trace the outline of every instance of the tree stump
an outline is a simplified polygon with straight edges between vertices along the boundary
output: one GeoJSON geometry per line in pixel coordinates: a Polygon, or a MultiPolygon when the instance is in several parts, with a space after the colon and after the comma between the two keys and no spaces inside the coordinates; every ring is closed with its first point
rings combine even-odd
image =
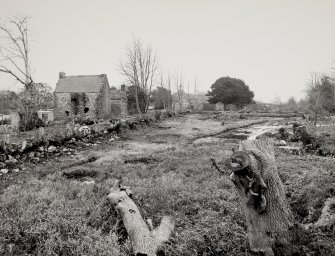
{"type": "Polygon", "coordinates": [[[225,163],[228,168],[232,170],[230,177],[238,191],[246,217],[246,221],[248,228],[249,241],[251,250],[265,256],[282,255],[288,256],[292,254],[292,242],[294,226],[294,219],[285,196],[285,190],[277,172],[276,162],[274,152],[273,141],[268,139],[263,140],[245,141],[240,143],[239,151],[234,153],[225,163]]]}
{"type": "Polygon", "coordinates": [[[147,220],[148,226],[143,219],[138,208],[131,198],[131,191],[126,187],[120,186],[119,181],[116,181],[113,187],[111,188],[110,193],[107,197],[109,200],[115,207],[119,218],[121,218],[127,231],[129,239],[131,242],[133,253],[137,256],[155,256],[160,246],[169,239],[174,228],[174,222],[170,216],[164,216],[161,223],[157,229],[153,229],[152,222],[150,219],[147,220]]]}

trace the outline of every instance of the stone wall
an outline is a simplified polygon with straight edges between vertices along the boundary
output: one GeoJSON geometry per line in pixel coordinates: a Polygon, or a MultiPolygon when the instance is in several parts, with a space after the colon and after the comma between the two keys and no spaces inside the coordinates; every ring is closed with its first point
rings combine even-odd
{"type": "Polygon", "coordinates": [[[102,97],[97,93],[55,93],[55,118],[58,120],[64,120],[73,119],[76,117],[94,120],[98,118],[104,118],[102,113],[102,117],[100,117],[102,112],[100,109],[102,108],[102,97]],[[72,100],[78,95],[78,103],[72,100]]]}
{"type": "Polygon", "coordinates": [[[111,106],[112,116],[115,117],[119,117],[128,115],[127,106],[127,101],[122,99],[114,99],[116,100],[111,100],[111,106]]]}
{"type": "Polygon", "coordinates": [[[102,101],[103,106],[103,110],[102,108],[103,113],[103,117],[106,119],[110,118],[111,116],[111,103],[110,99],[111,95],[109,84],[107,78],[108,77],[105,77],[105,81],[103,86],[101,90],[102,97],[103,103],[102,101]]]}
{"type": "Polygon", "coordinates": [[[108,122],[97,124],[81,126],[77,124],[69,124],[57,126],[52,126],[36,130],[30,131],[24,134],[14,133],[10,135],[0,136],[0,169],[5,168],[6,174],[15,173],[17,168],[21,170],[24,168],[26,163],[33,163],[37,164],[45,161],[52,156],[73,155],[68,152],[74,152],[73,147],[77,145],[81,148],[94,145],[98,141],[105,138],[111,142],[111,139],[116,140],[115,133],[119,133],[127,130],[136,129],[136,127],[142,127],[174,115],[166,111],[154,111],[156,112],[147,113],[143,115],[123,118],[116,118],[113,124],[108,122]]]}
{"type": "Polygon", "coordinates": [[[128,114],[127,107],[127,101],[126,92],[123,90],[112,90],[112,94],[109,87],[108,82],[105,82],[101,89],[100,93],[55,93],[55,118],[58,120],[67,120],[76,118],[76,117],[84,119],[98,120],[99,119],[107,119],[113,117],[121,116],[125,116],[128,114]],[[115,109],[120,109],[116,112],[115,109]],[[78,100],[74,100],[75,97],[78,100]],[[114,113],[110,112],[114,111],[114,113]]]}
{"type": "Polygon", "coordinates": [[[55,118],[61,120],[63,120],[69,118],[69,117],[66,113],[66,111],[69,111],[70,114],[71,108],[71,94],[69,93],[56,93],[54,94],[55,110],[55,118]]]}
{"type": "Polygon", "coordinates": [[[111,111],[112,117],[117,117],[124,116],[128,115],[128,107],[126,91],[124,90],[119,90],[113,89],[115,90],[111,90],[111,111]]]}
{"type": "Polygon", "coordinates": [[[86,103],[85,107],[83,107],[84,111],[83,115],[81,116],[85,119],[89,119],[94,120],[98,118],[96,117],[99,117],[99,111],[100,113],[98,106],[100,95],[96,93],[85,93],[86,96],[88,100],[86,103]],[[85,109],[86,107],[88,110],[85,114],[85,109]],[[97,114],[98,112],[98,115],[97,114]]]}

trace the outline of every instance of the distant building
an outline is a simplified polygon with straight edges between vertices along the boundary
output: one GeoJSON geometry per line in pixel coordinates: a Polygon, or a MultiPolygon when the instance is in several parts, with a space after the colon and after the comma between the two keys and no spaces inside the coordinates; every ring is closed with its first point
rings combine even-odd
{"type": "Polygon", "coordinates": [[[12,126],[13,127],[17,127],[19,126],[20,118],[18,113],[16,112],[18,111],[9,111],[9,113],[8,115],[2,114],[0,114],[0,124],[7,124],[12,126]]]}
{"type": "Polygon", "coordinates": [[[40,118],[43,122],[47,124],[48,123],[54,120],[54,110],[50,109],[51,110],[40,110],[37,112],[38,116],[38,118],[40,118]]]}
{"type": "Polygon", "coordinates": [[[189,94],[186,93],[182,91],[178,98],[178,93],[174,93],[173,96],[173,102],[174,110],[176,111],[195,110],[203,110],[204,106],[204,104],[208,104],[208,102],[209,96],[206,96],[205,93],[189,94]]]}
{"type": "Polygon", "coordinates": [[[112,89],[111,87],[111,112],[113,117],[115,116],[119,117],[128,115],[128,109],[127,94],[125,85],[122,85],[120,90],[117,89],[113,87],[112,89]]]}
{"type": "Polygon", "coordinates": [[[209,96],[208,96],[204,93],[198,93],[194,95],[192,95],[190,96],[191,102],[192,105],[195,110],[203,110],[205,104],[208,104],[209,96]]]}
{"type": "Polygon", "coordinates": [[[111,94],[108,80],[106,74],[96,75],[90,75],[68,76],[63,72],[59,72],[59,79],[55,91],[55,115],[56,119],[79,118],[95,120],[110,118],[111,116],[111,94]]]}
{"type": "Polygon", "coordinates": [[[217,102],[215,105],[215,109],[218,111],[224,111],[225,110],[224,107],[225,107],[224,103],[220,102],[217,102]]]}

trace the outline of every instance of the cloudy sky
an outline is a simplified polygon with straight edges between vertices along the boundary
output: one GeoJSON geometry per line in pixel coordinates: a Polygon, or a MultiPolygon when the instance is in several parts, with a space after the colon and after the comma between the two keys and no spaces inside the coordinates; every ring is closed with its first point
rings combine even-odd
{"type": "MultiPolygon", "coordinates": [[[[55,88],[59,71],[63,71],[68,75],[107,74],[111,85],[118,87],[125,81],[118,71],[118,65],[133,34],[157,50],[161,70],[166,74],[182,70],[191,87],[195,77],[198,82],[198,88],[203,91],[207,91],[217,78],[224,76],[240,78],[255,92],[255,99],[270,102],[279,96],[283,101],[292,95],[298,99],[302,97],[311,72],[331,72],[331,68],[335,66],[335,0],[229,0],[165,0],[18,0],[0,0],[0,15],[2,19],[12,15],[30,15],[31,43],[31,57],[35,81],[47,83],[55,88]]],[[[0,74],[0,89],[17,89],[21,86],[5,74],[0,74]]]]}

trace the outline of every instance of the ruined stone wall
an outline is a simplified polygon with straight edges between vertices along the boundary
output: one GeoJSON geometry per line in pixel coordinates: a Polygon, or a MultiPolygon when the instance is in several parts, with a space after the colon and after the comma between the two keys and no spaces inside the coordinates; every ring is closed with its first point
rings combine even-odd
{"type": "Polygon", "coordinates": [[[127,101],[122,99],[114,99],[116,100],[111,100],[111,106],[112,116],[115,117],[119,117],[128,115],[127,105],[127,101]]]}
{"type": "Polygon", "coordinates": [[[107,77],[105,77],[105,81],[101,91],[103,98],[103,115],[105,119],[107,119],[111,117],[111,102],[110,98],[111,96],[110,87],[108,82],[107,77]]]}
{"type": "Polygon", "coordinates": [[[95,93],[80,93],[76,94],[72,93],[55,93],[55,118],[58,120],[64,120],[73,119],[77,117],[84,119],[90,119],[95,120],[100,117],[100,113],[99,108],[96,107],[99,105],[99,94],[95,93]],[[75,103],[72,99],[74,95],[78,95],[78,102],[75,103]]]}
{"type": "Polygon", "coordinates": [[[112,113],[111,113],[113,117],[117,117],[124,116],[128,115],[128,106],[126,92],[125,90],[111,90],[111,109],[112,113]]]}
{"type": "Polygon", "coordinates": [[[55,110],[55,118],[58,120],[64,120],[69,118],[69,117],[66,113],[66,111],[69,111],[70,114],[71,106],[71,94],[69,93],[56,93],[54,94],[55,110]]]}
{"type": "Polygon", "coordinates": [[[96,103],[95,113],[96,119],[104,119],[104,96],[102,92],[101,92],[97,94],[96,103]]]}
{"type": "Polygon", "coordinates": [[[88,100],[87,99],[86,105],[84,108],[84,112],[81,116],[85,119],[97,120],[95,119],[99,118],[99,97],[100,95],[96,93],[85,93],[86,96],[88,100]],[[85,108],[88,108],[88,110],[85,114],[85,108]]]}

